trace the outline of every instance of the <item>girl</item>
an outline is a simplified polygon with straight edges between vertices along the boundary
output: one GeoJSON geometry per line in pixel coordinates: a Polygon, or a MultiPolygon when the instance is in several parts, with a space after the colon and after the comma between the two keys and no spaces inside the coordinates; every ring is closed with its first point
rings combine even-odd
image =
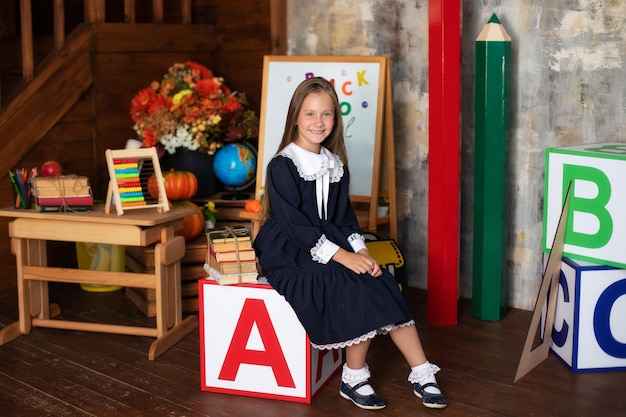
{"type": "Polygon", "coordinates": [[[412,317],[393,276],[381,268],[368,252],[349,198],[349,175],[338,98],[332,85],[323,78],[315,77],[303,81],[297,88],[290,102],[283,137],[276,155],[267,166],[264,223],[254,242],[261,266],[269,282],[291,305],[306,331],[313,346],[319,349],[346,349],[346,362],[343,367],[340,395],[363,409],[381,409],[386,405],[369,384],[370,371],[366,362],[366,356],[372,339],[378,334],[388,334],[404,356],[411,368],[408,380],[413,384],[414,392],[426,407],[443,409],[447,404],[434,376],[439,368],[427,361],[412,317]]]}

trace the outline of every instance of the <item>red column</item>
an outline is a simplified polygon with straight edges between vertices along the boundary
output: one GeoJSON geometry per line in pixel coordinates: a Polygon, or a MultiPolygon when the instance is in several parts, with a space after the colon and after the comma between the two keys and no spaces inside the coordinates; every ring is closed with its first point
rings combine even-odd
{"type": "Polygon", "coordinates": [[[428,210],[428,300],[427,319],[429,323],[437,325],[452,325],[457,323],[458,311],[459,247],[459,194],[460,160],[460,80],[461,0],[429,0],[429,179],[428,210]]]}

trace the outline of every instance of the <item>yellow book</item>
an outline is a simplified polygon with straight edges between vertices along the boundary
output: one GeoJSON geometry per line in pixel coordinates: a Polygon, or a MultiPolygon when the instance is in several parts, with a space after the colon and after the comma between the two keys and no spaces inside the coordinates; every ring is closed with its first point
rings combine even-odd
{"type": "Polygon", "coordinates": [[[257,273],[256,260],[250,261],[242,261],[238,263],[236,261],[232,261],[218,262],[214,256],[209,256],[209,265],[221,274],[226,275],[230,274],[249,273],[257,273]]]}
{"type": "Polygon", "coordinates": [[[74,176],[57,176],[55,177],[35,177],[32,181],[32,189],[34,197],[66,197],[75,196],[88,197],[92,195],[88,177],[74,176]]]}
{"type": "Polygon", "coordinates": [[[229,252],[234,251],[237,249],[241,251],[252,249],[252,242],[249,240],[245,241],[232,242],[220,243],[213,243],[209,242],[209,250],[217,253],[224,252],[229,252]]]}
{"type": "Polygon", "coordinates": [[[206,256],[214,256],[218,262],[231,261],[251,261],[256,260],[256,254],[253,248],[239,248],[239,250],[225,251],[216,252],[213,246],[209,244],[209,249],[206,256]]]}

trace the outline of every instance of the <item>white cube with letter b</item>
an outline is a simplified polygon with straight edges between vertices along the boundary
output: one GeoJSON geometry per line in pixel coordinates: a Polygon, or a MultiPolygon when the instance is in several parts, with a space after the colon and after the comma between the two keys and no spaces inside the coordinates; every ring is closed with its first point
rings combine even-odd
{"type": "Polygon", "coordinates": [[[320,351],[312,347],[305,331],[290,305],[268,284],[246,284],[220,285],[210,279],[200,279],[199,286],[201,389],[207,391],[309,403],[313,398],[344,364],[341,350],[320,351]]]}
{"type": "MultiPolygon", "coordinates": [[[[562,259],[554,323],[551,333],[551,350],[573,371],[626,370],[626,295],[626,270],[567,258],[562,259]]],[[[546,302],[542,317],[542,330],[545,326],[546,302]]],[[[547,262],[547,255],[544,255],[544,269],[547,262]]]]}
{"type": "Polygon", "coordinates": [[[552,246],[568,187],[571,183],[569,210],[565,235],[564,256],[619,268],[626,268],[626,199],[626,143],[606,142],[600,143],[558,148],[550,148],[546,150],[546,166],[544,198],[544,220],[543,249],[547,253],[552,246]]]}

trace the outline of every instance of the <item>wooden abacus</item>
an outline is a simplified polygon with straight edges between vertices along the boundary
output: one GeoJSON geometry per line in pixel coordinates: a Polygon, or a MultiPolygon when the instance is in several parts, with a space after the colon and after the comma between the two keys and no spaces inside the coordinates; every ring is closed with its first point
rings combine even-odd
{"type": "Polygon", "coordinates": [[[109,213],[111,204],[115,205],[118,215],[122,215],[125,210],[148,208],[157,208],[159,212],[170,211],[166,196],[162,173],[155,147],[150,148],[106,150],[106,157],[110,178],[104,212],[109,213]],[[152,196],[158,191],[157,197],[152,196]]]}

